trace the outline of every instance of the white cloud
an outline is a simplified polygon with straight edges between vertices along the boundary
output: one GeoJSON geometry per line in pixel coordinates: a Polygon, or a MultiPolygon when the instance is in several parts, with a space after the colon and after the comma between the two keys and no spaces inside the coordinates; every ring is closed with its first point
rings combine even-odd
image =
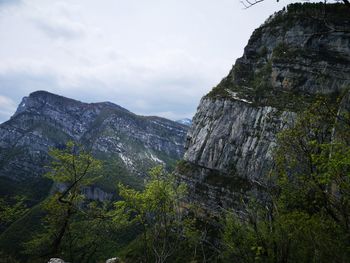
{"type": "Polygon", "coordinates": [[[79,38],[84,36],[86,31],[85,25],[79,20],[78,22],[80,9],[79,6],[74,5],[70,4],[60,1],[52,2],[48,5],[43,4],[42,1],[35,1],[27,1],[22,11],[23,17],[28,19],[28,21],[32,22],[35,27],[41,31],[47,36],[51,38],[58,39],[64,39],[66,40],[79,38]]]}
{"type": "Polygon", "coordinates": [[[104,101],[111,101],[139,114],[148,115],[158,115],[174,119],[192,116],[201,98],[228,73],[235,59],[243,53],[243,48],[254,28],[264,21],[273,10],[280,8],[277,3],[269,6],[263,4],[255,8],[243,11],[237,0],[224,0],[217,2],[209,0],[150,0],[146,1],[130,0],[106,0],[102,1],[88,0],[22,0],[0,13],[0,95],[8,97],[17,103],[31,92],[39,89],[43,89],[76,99],[89,102],[104,101]]]}
{"type": "Polygon", "coordinates": [[[54,38],[58,38],[71,39],[78,38],[84,36],[84,28],[81,24],[70,21],[65,19],[55,20],[48,19],[44,21],[40,19],[34,18],[33,21],[36,26],[40,29],[48,36],[54,38]]]}

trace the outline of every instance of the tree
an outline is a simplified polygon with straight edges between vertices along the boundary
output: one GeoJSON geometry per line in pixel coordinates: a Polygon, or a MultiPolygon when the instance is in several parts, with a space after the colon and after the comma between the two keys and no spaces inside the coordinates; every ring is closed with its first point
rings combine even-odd
{"type": "Polygon", "coordinates": [[[51,196],[43,203],[42,207],[47,214],[44,219],[44,230],[39,233],[30,241],[26,245],[28,253],[37,253],[42,256],[59,256],[62,251],[62,244],[68,233],[71,225],[73,216],[82,211],[82,206],[83,196],[81,192],[82,188],[93,183],[99,178],[98,174],[101,168],[101,162],[95,159],[87,152],[73,142],[68,142],[63,150],[57,149],[52,149],[49,153],[53,160],[51,163],[50,170],[45,176],[53,180],[57,184],[63,185],[63,190],[57,192],[51,196]]]}
{"type": "Polygon", "coordinates": [[[21,196],[16,196],[8,200],[4,198],[0,198],[0,233],[4,231],[10,224],[18,219],[25,214],[28,210],[28,209],[25,203],[25,198],[21,196]]]}
{"type": "MultiPolygon", "coordinates": [[[[25,198],[22,196],[15,196],[12,198],[0,198],[0,235],[5,230],[14,222],[20,218],[24,215],[25,215],[28,210],[27,206],[25,203],[25,198]]],[[[19,262],[17,261],[9,255],[6,255],[2,250],[2,248],[0,248],[0,263],[15,263],[19,262]]]]}
{"type": "Polygon", "coordinates": [[[64,240],[61,246],[62,255],[64,252],[64,259],[70,262],[97,262],[102,259],[106,259],[107,257],[112,256],[111,252],[118,246],[118,230],[113,223],[108,213],[111,207],[111,202],[106,202],[102,204],[95,201],[93,201],[84,205],[84,209],[79,211],[72,219],[64,240]]]}
{"type": "Polygon", "coordinates": [[[143,256],[144,260],[154,262],[165,262],[171,256],[178,252],[179,246],[183,237],[184,227],[184,214],[180,205],[184,200],[186,192],[186,186],[182,183],[178,184],[173,175],[166,172],[162,166],[157,166],[150,171],[150,180],[147,182],[143,191],[139,191],[126,187],[120,183],[119,188],[119,195],[124,199],[115,203],[114,220],[118,223],[132,224],[141,225],[143,230],[142,237],[144,251],[143,256]]]}
{"type": "Polygon", "coordinates": [[[349,229],[350,209],[350,116],[347,107],[349,100],[349,93],[336,103],[324,99],[320,99],[306,111],[299,116],[293,127],[280,133],[278,140],[278,145],[274,155],[276,166],[271,175],[275,183],[269,186],[262,196],[267,198],[263,201],[251,198],[243,210],[239,212],[235,211],[227,214],[223,236],[223,242],[226,248],[226,259],[240,259],[244,262],[260,261],[265,262],[347,262],[350,258],[350,233],[349,229]]]}

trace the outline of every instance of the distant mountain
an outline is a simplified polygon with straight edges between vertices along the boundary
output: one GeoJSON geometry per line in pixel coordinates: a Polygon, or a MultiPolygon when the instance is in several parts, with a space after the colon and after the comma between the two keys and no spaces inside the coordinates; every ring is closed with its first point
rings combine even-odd
{"type": "Polygon", "coordinates": [[[178,120],[176,122],[187,126],[191,126],[192,124],[192,119],[186,118],[178,120]]]}
{"type": "Polygon", "coordinates": [[[106,169],[102,181],[98,183],[99,188],[89,190],[92,196],[103,199],[105,192],[113,192],[117,181],[132,184],[138,184],[143,181],[143,177],[149,168],[158,164],[170,166],[175,164],[176,160],[182,158],[184,151],[184,142],[188,127],[173,121],[158,117],[139,116],[119,106],[109,102],[95,103],[85,103],[53,94],[45,91],[32,92],[28,97],[24,97],[17,110],[10,120],[0,125],[0,194],[11,194],[18,191],[27,192],[33,200],[38,200],[50,190],[50,183],[42,179],[41,175],[46,171],[46,167],[49,163],[48,151],[50,147],[63,147],[67,141],[72,140],[80,143],[89,149],[98,158],[106,161],[106,169]]]}

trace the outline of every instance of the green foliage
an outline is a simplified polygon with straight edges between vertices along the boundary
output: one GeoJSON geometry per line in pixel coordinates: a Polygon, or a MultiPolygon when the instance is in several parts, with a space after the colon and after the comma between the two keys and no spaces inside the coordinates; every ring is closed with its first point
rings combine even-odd
{"type": "Polygon", "coordinates": [[[349,8],[343,4],[339,3],[328,4],[325,6],[323,2],[317,3],[304,2],[302,3],[293,3],[288,5],[287,8],[284,8],[280,11],[272,15],[268,20],[269,22],[263,25],[262,28],[273,28],[279,26],[285,31],[293,26],[296,22],[299,23],[308,24],[311,19],[313,23],[318,20],[320,24],[324,22],[324,11],[326,8],[327,15],[326,19],[328,23],[332,23],[336,25],[341,25],[343,22],[348,20],[349,8]]]}
{"type": "Polygon", "coordinates": [[[108,212],[110,208],[108,203],[101,204],[94,202],[90,202],[86,207],[82,213],[76,214],[71,224],[66,236],[66,240],[62,244],[63,257],[71,262],[95,262],[99,259],[105,259],[114,255],[113,253],[118,244],[117,234],[115,226],[108,215],[108,212]]]}
{"type": "Polygon", "coordinates": [[[57,183],[63,184],[64,188],[62,192],[58,192],[49,197],[40,207],[46,212],[46,217],[42,220],[43,228],[29,241],[25,245],[27,254],[40,258],[47,258],[50,256],[65,256],[76,261],[78,256],[80,262],[90,262],[87,258],[91,258],[96,252],[95,246],[99,243],[95,240],[101,235],[98,235],[95,226],[101,223],[98,219],[102,217],[102,209],[92,204],[88,205],[88,209],[84,209],[84,205],[83,201],[84,197],[81,193],[82,187],[92,184],[99,178],[99,172],[101,168],[101,163],[79,147],[74,142],[68,142],[65,149],[51,149],[50,154],[53,159],[50,170],[45,176],[53,180],[57,183]],[[95,215],[99,210],[101,215],[96,218],[95,216],[89,217],[89,214],[95,215]],[[89,227],[86,231],[81,231],[86,225],[88,221],[89,227]],[[86,252],[89,247],[92,251],[86,252]],[[95,230],[94,234],[90,233],[95,230]]]}
{"type": "MultiPolygon", "coordinates": [[[[106,165],[95,159],[81,148],[72,142],[68,142],[64,149],[51,149],[50,154],[52,161],[49,171],[45,176],[55,182],[55,186],[62,190],[52,194],[22,218],[10,226],[0,239],[0,243],[5,248],[4,253],[14,255],[23,262],[43,262],[52,257],[60,257],[71,262],[95,262],[114,256],[119,252],[121,247],[129,243],[142,232],[140,224],[133,218],[135,211],[118,217],[109,204],[88,202],[82,194],[82,188],[90,184],[99,185],[107,184],[109,188],[113,187],[116,178],[110,178],[110,174],[119,173],[118,180],[128,185],[122,191],[125,198],[128,192],[132,195],[139,191],[127,187],[135,187],[143,190],[143,183],[139,180],[128,180],[128,174],[122,174],[123,170],[119,171],[118,163],[113,162],[106,165]]],[[[158,233],[157,240],[166,239],[165,235],[170,235],[169,244],[174,241],[175,234],[170,232],[175,229],[177,217],[174,208],[180,209],[179,202],[185,192],[184,185],[176,185],[174,177],[159,168],[155,168],[151,173],[147,191],[145,191],[145,199],[150,206],[145,206],[143,212],[149,216],[146,227],[147,241],[152,240],[154,235],[158,233]],[[167,227],[168,234],[163,231],[164,220],[172,225],[171,229],[167,227]],[[151,218],[155,212],[164,217],[151,218]],[[151,224],[158,227],[148,228],[151,224]],[[176,199],[174,195],[182,196],[176,199]],[[161,198],[157,204],[156,198],[161,198]]],[[[149,254],[153,253],[151,243],[148,243],[149,254]]],[[[144,255],[143,249],[140,254],[144,255]]],[[[176,237],[180,237],[179,232],[176,237]]],[[[132,252],[137,254],[137,250],[132,252]]]]}
{"type": "Polygon", "coordinates": [[[164,262],[172,256],[179,252],[180,245],[187,234],[192,243],[196,240],[193,229],[190,230],[190,218],[186,219],[181,205],[186,195],[186,186],[182,183],[178,184],[173,175],[166,172],[162,166],[157,166],[150,171],[150,179],[146,184],[144,190],[139,191],[126,187],[120,183],[119,188],[119,193],[123,200],[115,203],[116,210],[113,212],[114,220],[117,224],[125,225],[132,224],[141,225],[143,229],[143,233],[141,239],[143,243],[143,253],[132,252],[140,255],[142,258],[134,258],[133,261],[141,261],[146,260],[152,262],[164,262]],[[186,228],[187,229],[185,237],[183,234],[186,228]]]}
{"type": "Polygon", "coordinates": [[[45,213],[45,217],[42,218],[41,221],[43,227],[38,232],[31,240],[24,245],[27,254],[35,256],[48,256],[52,249],[53,244],[53,240],[55,240],[56,234],[64,223],[65,218],[67,217],[66,213],[67,213],[66,209],[62,209],[60,203],[58,202],[59,194],[55,194],[54,196],[50,197],[43,202],[40,207],[45,213]]]}
{"type": "Polygon", "coordinates": [[[275,47],[272,54],[274,59],[293,59],[293,52],[291,52],[291,48],[289,47],[288,46],[285,42],[281,42],[275,47]]]}
{"type": "Polygon", "coordinates": [[[196,166],[187,161],[183,160],[179,160],[181,161],[178,161],[176,167],[179,173],[182,174],[189,174],[195,172],[196,166]]]}
{"type": "MultiPolygon", "coordinates": [[[[272,86],[272,70],[275,62],[281,59],[288,59],[288,56],[293,57],[299,50],[290,51],[283,43],[274,50],[272,58],[267,60],[267,62],[258,66],[257,70],[253,72],[251,69],[245,69],[238,61],[227,77],[224,79],[206,95],[206,98],[215,99],[235,99],[231,92],[234,92],[237,96],[237,97],[251,102],[251,106],[265,106],[267,105],[281,110],[290,110],[296,112],[302,111],[315,101],[313,96],[297,90],[277,89],[272,86]],[[240,80],[240,83],[235,83],[234,79],[240,80]]],[[[291,80],[294,84],[290,86],[296,87],[305,80],[301,78],[291,80]]]]}
{"type": "Polygon", "coordinates": [[[37,222],[40,222],[45,216],[44,212],[39,205],[35,205],[37,206],[32,207],[20,218],[11,224],[0,236],[0,247],[4,254],[12,255],[10,256],[15,257],[21,262],[25,262],[26,257],[28,256],[24,254],[24,249],[22,244],[30,240],[32,234],[37,231],[41,231],[41,225],[37,222]]]}
{"type": "Polygon", "coordinates": [[[332,86],[334,81],[326,72],[311,72],[311,77],[306,76],[301,68],[295,65],[326,63],[338,68],[339,64],[346,66],[349,62],[342,52],[333,51],[326,48],[314,49],[308,43],[304,43],[303,48],[280,40],[289,37],[284,34],[292,29],[307,28],[311,26],[316,33],[310,35],[309,41],[313,43],[317,37],[330,32],[330,26],[339,32],[347,32],[349,25],[349,8],[341,4],[305,3],[296,3],[290,5],[285,9],[271,16],[262,26],[255,30],[249,41],[247,50],[242,58],[238,59],[228,76],[224,79],[206,95],[206,98],[215,99],[234,99],[239,98],[250,101],[252,106],[271,106],[282,111],[289,110],[295,112],[301,112],[308,108],[314,101],[313,91],[305,87],[310,87],[315,83],[321,90],[323,86],[332,86]],[[265,41],[263,37],[274,35],[277,42],[274,48],[270,45],[268,49],[274,49],[271,55],[264,45],[265,41]],[[232,96],[233,92],[238,96],[232,96]]]}
{"type": "Polygon", "coordinates": [[[101,162],[97,160],[89,153],[81,149],[74,142],[70,141],[66,145],[65,149],[51,149],[49,154],[53,159],[50,166],[50,170],[45,176],[49,178],[58,183],[64,183],[69,186],[64,194],[67,195],[71,195],[78,192],[82,186],[90,185],[95,182],[99,178],[98,173],[101,168],[101,162]]]}
{"type": "Polygon", "coordinates": [[[100,172],[101,176],[98,179],[94,185],[98,186],[98,187],[107,192],[111,193],[116,191],[116,187],[118,183],[121,183],[135,189],[141,189],[143,186],[143,179],[132,174],[130,172],[123,162],[119,157],[115,156],[109,156],[102,154],[98,154],[97,157],[99,160],[103,160],[102,164],[102,168],[100,172]]]}
{"type": "MultiPolygon", "coordinates": [[[[15,196],[19,195],[23,196],[26,200],[26,204],[30,207],[38,203],[46,197],[48,192],[51,185],[50,180],[37,177],[34,171],[22,170],[13,170],[9,177],[1,176],[0,179],[0,196],[5,197],[8,199],[15,198],[15,196]]],[[[0,169],[7,170],[8,165],[12,165],[17,162],[21,162],[24,158],[29,162],[34,162],[40,165],[44,163],[43,159],[35,157],[28,152],[28,150],[22,147],[2,148],[0,146],[0,169]]]]}
{"type": "Polygon", "coordinates": [[[250,85],[253,89],[255,93],[250,96],[253,96],[253,101],[257,102],[263,98],[270,97],[269,95],[271,94],[272,90],[271,77],[272,67],[272,63],[270,62],[266,64],[254,75],[254,76],[252,80],[250,81],[250,85]]]}
{"type": "Polygon", "coordinates": [[[0,233],[8,226],[13,222],[20,218],[21,217],[26,213],[28,209],[25,203],[25,200],[23,196],[14,196],[16,197],[9,199],[11,200],[7,200],[4,198],[0,198],[0,233]]]}
{"type": "MultiPolygon", "coordinates": [[[[0,198],[0,234],[14,222],[20,218],[24,215],[25,215],[28,210],[26,203],[25,205],[25,200],[23,196],[16,196],[13,198],[8,199],[2,198],[0,198]]],[[[17,262],[10,256],[8,254],[7,256],[3,250],[7,250],[2,245],[3,242],[4,244],[4,240],[1,240],[3,238],[0,238],[0,258],[0,262],[17,262]]]]}
{"type": "Polygon", "coordinates": [[[349,201],[350,195],[350,147],[348,143],[350,138],[348,111],[338,111],[340,103],[336,106],[320,98],[309,110],[300,115],[293,127],[284,131],[279,135],[278,146],[274,154],[276,165],[271,177],[272,183],[266,183],[266,191],[262,193],[258,202],[253,198],[243,206],[242,211],[235,211],[227,214],[222,239],[226,249],[223,258],[228,262],[235,260],[242,262],[347,262],[350,258],[350,237],[349,233],[350,205],[349,201]]]}

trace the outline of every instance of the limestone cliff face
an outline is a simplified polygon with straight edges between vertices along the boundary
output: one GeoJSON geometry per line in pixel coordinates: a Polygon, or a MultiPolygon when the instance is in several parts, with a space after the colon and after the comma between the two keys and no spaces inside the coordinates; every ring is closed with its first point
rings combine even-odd
{"type": "MultiPolygon", "coordinates": [[[[38,91],[23,99],[16,112],[10,120],[0,125],[0,185],[11,184],[23,185],[24,190],[43,191],[41,176],[49,163],[48,151],[50,147],[63,147],[67,141],[72,140],[80,143],[94,153],[96,157],[106,161],[106,168],[98,188],[86,189],[86,194],[96,199],[102,199],[109,196],[100,189],[111,192],[115,190],[116,182],[121,180],[125,183],[133,185],[142,182],[144,174],[152,167],[158,164],[164,164],[171,165],[183,156],[185,135],[189,127],[163,118],[139,116],[119,106],[109,102],[95,103],[84,103],[43,91],[38,91]]],[[[0,186],[0,192],[7,190],[0,186]]]]}
{"type": "Polygon", "coordinates": [[[250,39],[242,57],[238,59],[227,77],[207,95],[202,98],[187,137],[184,161],[179,167],[179,176],[189,185],[192,198],[207,208],[213,210],[234,205],[236,194],[254,189],[253,185],[263,180],[273,165],[272,154],[278,132],[292,124],[299,111],[307,108],[317,95],[334,96],[350,87],[350,17],[347,10],[338,5],[327,6],[327,18],[324,17],[322,5],[316,4],[298,5],[289,5],[288,10],[284,10],[272,16],[254,32],[250,39]]]}
{"type": "Polygon", "coordinates": [[[224,99],[218,99],[212,100],[205,97],[201,102],[196,114],[193,127],[188,134],[188,144],[184,159],[192,163],[212,169],[219,170],[225,173],[234,173],[240,176],[252,178],[259,178],[269,170],[270,166],[265,160],[270,159],[275,140],[276,131],[283,129],[293,118],[295,114],[291,112],[285,111],[281,112],[274,108],[269,106],[261,107],[253,107],[246,103],[241,101],[235,101],[224,99]]]}

